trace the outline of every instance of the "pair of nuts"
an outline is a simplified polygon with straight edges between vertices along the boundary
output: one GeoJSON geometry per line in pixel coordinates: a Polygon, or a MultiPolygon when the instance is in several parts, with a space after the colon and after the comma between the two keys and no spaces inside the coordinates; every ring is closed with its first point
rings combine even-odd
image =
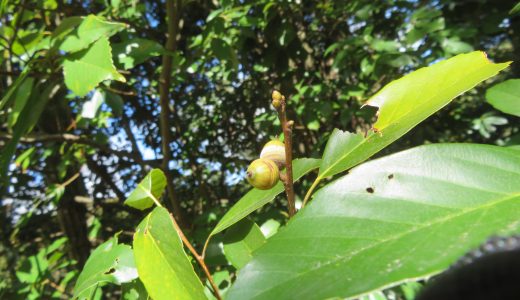
{"type": "Polygon", "coordinates": [[[247,170],[246,177],[249,183],[256,188],[263,190],[268,190],[275,186],[279,179],[279,172],[280,168],[284,167],[286,162],[285,157],[285,144],[277,140],[272,140],[264,145],[260,155],[260,158],[253,161],[249,166],[247,170]]]}

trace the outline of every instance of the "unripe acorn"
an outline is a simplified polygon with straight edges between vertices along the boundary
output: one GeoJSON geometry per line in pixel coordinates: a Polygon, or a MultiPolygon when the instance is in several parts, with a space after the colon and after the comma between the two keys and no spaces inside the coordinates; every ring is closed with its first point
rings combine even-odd
{"type": "Polygon", "coordinates": [[[266,159],[255,159],[249,166],[247,170],[246,177],[249,183],[256,188],[263,190],[268,190],[275,186],[279,179],[279,169],[273,161],[266,159]]]}
{"type": "Polygon", "coordinates": [[[272,104],[275,108],[279,109],[282,103],[283,97],[283,96],[279,91],[275,90],[273,90],[272,95],[272,104]]]}
{"type": "Polygon", "coordinates": [[[285,147],[284,143],[281,142],[277,140],[272,140],[267,143],[264,146],[260,154],[260,158],[274,161],[276,165],[280,168],[284,167],[286,162],[285,147]]]}

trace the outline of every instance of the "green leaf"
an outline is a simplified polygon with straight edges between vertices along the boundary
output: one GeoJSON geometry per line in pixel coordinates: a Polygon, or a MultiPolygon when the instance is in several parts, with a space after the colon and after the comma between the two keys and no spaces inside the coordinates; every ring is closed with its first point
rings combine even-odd
{"type": "Polygon", "coordinates": [[[121,300],[148,300],[149,298],[148,294],[142,282],[138,278],[130,282],[122,284],[122,287],[121,300]]]}
{"type": "Polygon", "coordinates": [[[256,251],[253,259],[238,273],[237,280],[227,294],[229,299],[323,299],[336,296],[349,298],[441,272],[468,250],[477,246],[490,235],[520,232],[518,213],[520,209],[520,151],[496,146],[468,144],[438,144],[419,147],[366,163],[354,169],[347,175],[335,181],[318,191],[313,202],[294,217],[288,225],[256,251]]]}
{"type": "Polygon", "coordinates": [[[320,174],[332,173],[336,174],[343,171],[340,164],[337,164],[337,157],[347,156],[353,150],[361,143],[363,142],[363,136],[359,134],[355,134],[348,132],[342,131],[338,129],[334,129],[329,139],[325,148],[319,171],[320,174]]]}
{"type": "MultiPolygon", "coordinates": [[[[283,184],[280,181],[276,186],[269,190],[252,189],[237,202],[221,219],[211,233],[210,236],[214,235],[220,232],[241,220],[257,209],[270,202],[279,194],[284,190],[283,184]]],[[[293,160],[293,175],[294,181],[296,181],[309,172],[318,167],[320,163],[319,159],[304,158],[300,159],[293,160]]]]}
{"type": "Polygon", "coordinates": [[[143,180],[142,180],[125,201],[124,204],[142,210],[146,209],[152,206],[155,200],[159,200],[165,189],[166,185],[166,178],[163,172],[159,169],[152,169],[143,180]]]}
{"type": "Polygon", "coordinates": [[[179,236],[167,210],[161,207],[157,207],[140,223],[134,236],[134,247],[135,259],[139,276],[151,298],[156,300],[185,299],[207,299],[204,295],[204,288],[201,282],[195,273],[189,259],[184,251],[182,242],[179,236]]]}
{"type": "Polygon", "coordinates": [[[497,109],[503,112],[520,117],[520,79],[511,79],[495,85],[487,90],[486,95],[487,102],[497,109]]]}
{"type": "Polygon", "coordinates": [[[18,143],[22,136],[32,131],[50,98],[59,90],[60,86],[55,82],[46,82],[42,84],[36,84],[33,89],[31,96],[19,116],[19,118],[13,128],[13,133],[11,138],[2,149],[2,152],[0,156],[0,178],[3,184],[8,184],[8,179],[6,175],[7,174],[9,165],[14,154],[18,143]],[[44,84],[46,88],[42,88],[44,84]]]}
{"type": "Polygon", "coordinates": [[[17,90],[21,84],[25,81],[25,79],[29,73],[30,69],[31,68],[27,67],[23,69],[21,73],[17,78],[9,87],[9,88],[0,101],[0,110],[3,110],[5,106],[9,103],[12,96],[17,90]]]}
{"type": "Polygon", "coordinates": [[[516,4],[509,12],[510,15],[518,14],[520,11],[520,2],[516,4]]]}
{"type": "Polygon", "coordinates": [[[107,37],[102,37],[89,48],[83,51],[68,56],[63,63],[63,72],[66,86],[78,96],[82,97],[97,86],[101,81],[108,80],[116,80],[125,82],[125,78],[117,72],[112,62],[111,48],[107,37]]]}
{"type": "Polygon", "coordinates": [[[224,253],[229,262],[236,268],[240,269],[248,263],[253,256],[253,252],[265,243],[266,239],[257,224],[249,219],[245,218],[228,229],[223,238],[223,247],[224,253]]]}
{"type": "Polygon", "coordinates": [[[74,289],[74,298],[85,299],[90,299],[94,294],[97,288],[104,283],[111,283],[120,284],[125,282],[129,282],[137,278],[137,271],[134,264],[134,256],[130,246],[118,243],[117,235],[113,238],[100,245],[92,252],[79,276],[74,289]]]}
{"type": "Polygon", "coordinates": [[[124,43],[113,44],[114,56],[118,64],[122,65],[126,69],[130,69],[144,62],[151,57],[160,55],[164,52],[164,48],[158,43],[154,41],[150,40],[137,38],[133,38],[125,41],[124,43]]]}
{"type": "Polygon", "coordinates": [[[325,148],[336,157],[327,156],[327,167],[321,168],[318,176],[313,185],[316,186],[322,179],[342,172],[364,161],[399,138],[428,117],[446,105],[457,96],[472,88],[480,82],[495,75],[510,64],[509,62],[497,64],[491,63],[483,52],[477,51],[471,53],[459,55],[431,66],[420,69],[390,83],[368,100],[367,105],[379,108],[377,121],[373,126],[375,132],[370,133],[367,137],[360,141],[360,135],[342,134],[337,133],[331,137],[335,139],[339,138],[344,140],[339,146],[344,147],[343,151],[334,149],[335,143],[325,148]]]}
{"type": "Polygon", "coordinates": [[[80,21],[78,17],[69,18],[65,24],[57,28],[57,29],[53,34],[53,39],[63,38],[59,46],[59,49],[66,52],[74,52],[82,50],[101,38],[107,39],[116,33],[126,28],[126,24],[107,21],[100,17],[94,15],[90,15],[80,21]]]}
{"type": "Polygon", "coordinates": [[[28,101],[32,92],[33,87],[34,83],[34,78],[30,77],[23,81],[17,89],[14,95],[14,102],[11,113],[8,116],[8,124],[11,129],[14,126],[18,119],[21,113],[28,101]]]}

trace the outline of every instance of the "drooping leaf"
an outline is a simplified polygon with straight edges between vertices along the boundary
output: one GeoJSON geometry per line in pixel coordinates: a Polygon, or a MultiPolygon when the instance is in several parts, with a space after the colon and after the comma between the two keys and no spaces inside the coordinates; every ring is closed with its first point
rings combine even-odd
{"type": "Polygon", "coordinates": [[[59,90],[60,86],[57,82],[44,82],[45,88],[43,88],[43,84],[38,84],[34,86],[31,96],[19,115],[19,119],[13,127],[13,133],[11,138],[2,149],[2,152],[0,156],[0,178],[3,184],[7,184],[7,177],[8,167],[15,152],[18,143],[22,136],[32,131],[38,120],[49,99],[53,97],[55,93],[59,90]]]}
{"type": "Polygon", "coordinates": [[[92,252],[76,282],[74,289],[74,298],[85,299],[90,299],[94,294],[98,287],[106,283],[110,283],[119,284],[132,281],[137,278],[137,271],[134,262],[134,255],[130,246],[118,243],[117,235],[99,246],[92,252]]]}
{"type": "Polygon", "coordinates": [[[266,240],[262,232],[256,223],[246,218],[245,218],[228,229],[223,238],[223,247],[224,253],[229,262],[237,269],[241,269],[253,256],[253,252],[266,242],[266,240]]]}
{"type": "Polygon", "coordinates": [[[167,210],[161,207],[157,207],[140,223],[134,236],[134,247],[135,259],[139,276],[151,298],[156,300],[185,299],[205,299],[203,285],[197,276],[189,259],[184,251],[182,242],[175,228],[167,210]]]}
{"type": "MultiPolygon", "coordinates": [[[[268,203],[284,190],[283,184],[280,181],[276,186],[269,190],[265,190],[253,189],[241,198],[221,219],[211,233],[212,236],[220,232],[241,220],[257,209],[268,203]]],[[[317,159],[304,158],[300,159],[293,160],[293,175],[294,181],[296,181],[303,176],[319,166],[321,160],[317,159]]]]}
{"type": "Polygon", "coordinates": [[[101,81],[108,80],[116,80],[125,82],[125,78],[117,72],[112,62],[111,48],[107,37],[102,37],[87,49],[73,54],[67,57],[63,63],[63,72],[66,86],[77,95],[81,97],[86,95],[90,91],[96,87],[101,81]]]}
{"type": "Polygon", "coordinates": [[[506,113],[520,117],[520,79],[511,79],[495,85],[486,91],[486,97],[487,101],[494,107],[502,112],[506,113]]]}
{"type": "Polygon", "coordinates": [[[76,17],[68,18],[66,23],[56,29],[53,35],[53,39],[64,39],[60,40],[59,49],[66,52],[76,52],[88,48],[93,43],[102,37],[107,39],[116,33],[126,28],[126,24],[115,22],[109,22],[98,16],[90,15],[84,18],[80,18],[76,17]]]}
{"type": "Polygon", "coordinates": [[[166,184],[166,178],[163,172],[159,169],[152,169],[143,180],[142,180],[125,201],[124,204],[142,210],[146,209],[150,207],[154,204],[154,199],[159,200],[164,191],[166,184]]]}
{"type": "MultiPolygon", "coordinates": [[[[366,105],[378,107],[378,118],[373,127],[375,131],[359,142],[359,135],[345,134],[342,139],[347,145],[344,152],[334,149],[333,145],[327,147],[328,151],[336,155],[334,158],[327,155],[327,168],[321,168],[315,184],[326,177],[332,176],[353,167],[367,159],[402,136],[422,121],[449,103],[452,99],[475,86],[482,81],[497,74],[501,70],[507,67],[510,62],[497,64],[491,63],[483,52],[477,51],[466,54],[462,54],[430,66],[415,71],[401,78],[390,83],[368,100],[366,105]]],[[[340,138],[336,134],[333,141],[340,138]]]]}
{"type": "Polygon", "coordinates": [[[10,101],[12,96],[17,90],[20,85],[24,82],[26,78],[29,73],[30,69],[31,68],[27,67],[22,70],[22,72],[16,79],[9,87],[9,88],[0,101],[0,110],[4,109],[5,105],[7,105],[10,101]]]}
{"type": "Polygon", "coordinates": [[[331,297],[352,297],[410,280],[429,276],[442,271],[468,250],[477,246],[490,235],[520,232],[518,213],[520,209],[520,151],[496,146],[468,144],[439,144],[419,147],[366,163],[354,169],[347,175],[331,183],[316,193],[314,201],[295,216],[288,225],[256,251],[252,260],[238,273],[237,280],[228,293],[228,299],[323,299],[331,297]]]}
{"type": "Polygon", "coordinates": [[[13,127],[17,121],[21,113],[28,101],[30,97],[34,83],[34,78],[30,77],[24,80],[16,90],[14,97],[14,101],[12,111],[8,116],[8,123],[9,127],[13,127]]]}

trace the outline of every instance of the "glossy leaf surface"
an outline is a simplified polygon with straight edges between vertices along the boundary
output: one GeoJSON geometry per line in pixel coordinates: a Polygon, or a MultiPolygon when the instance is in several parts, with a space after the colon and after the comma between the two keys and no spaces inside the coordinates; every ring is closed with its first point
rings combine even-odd
{"type": "Polygon", "coordinates": [[[228,294],[228,299],[323,299],[331,297],[353,297],[414,279],[429,276],[442,271],[468,250],[477,246],[489,236],[497,234],[509,234],[520,231],[518,216],[520,209],[520,151],[496,146],[465,144],[440,144],[420,147],[369,162],[354,169],[347,175],[331,183],[316,193],[314,201],[294,217],[286,227],[255,252],[254,258],[238,273],[237,280],[228,294]]]}
{"type": "Polygon", "coordinates": [[[457,96],[472,88],[484,80],[495,75],[510,64],[509,62],[496,64],[489,61],[483,52],[477,51],[466,54],[462,54],[428,67],[422,68],[390,83],[368,100],[366,105],[379,107],[377,122],[373,126],[375,132],[362,139],[361,134],[343,134],[343,137],[333,135],[331,140],[327,146],[328,153],[334,156],[324,154],[324,166],[322,163],[317,181],[346,170],[362,162],[399,138],[428,117],[446,105],[457,96]],[[340,137],[342,141],[335,140],[340,137]]]}
{"type": "Polygon", "coordinates": [[[187,299],[207,299],[204,295],[204,287],[197,276],[189,259],[184,251],[183,244],[175,228],[167,210],[161,207],[157,207],[144,219],[138,227],[134,237],[134,247],[135,259],[139,276],[151,298],[156,300],[187,299]]]}

